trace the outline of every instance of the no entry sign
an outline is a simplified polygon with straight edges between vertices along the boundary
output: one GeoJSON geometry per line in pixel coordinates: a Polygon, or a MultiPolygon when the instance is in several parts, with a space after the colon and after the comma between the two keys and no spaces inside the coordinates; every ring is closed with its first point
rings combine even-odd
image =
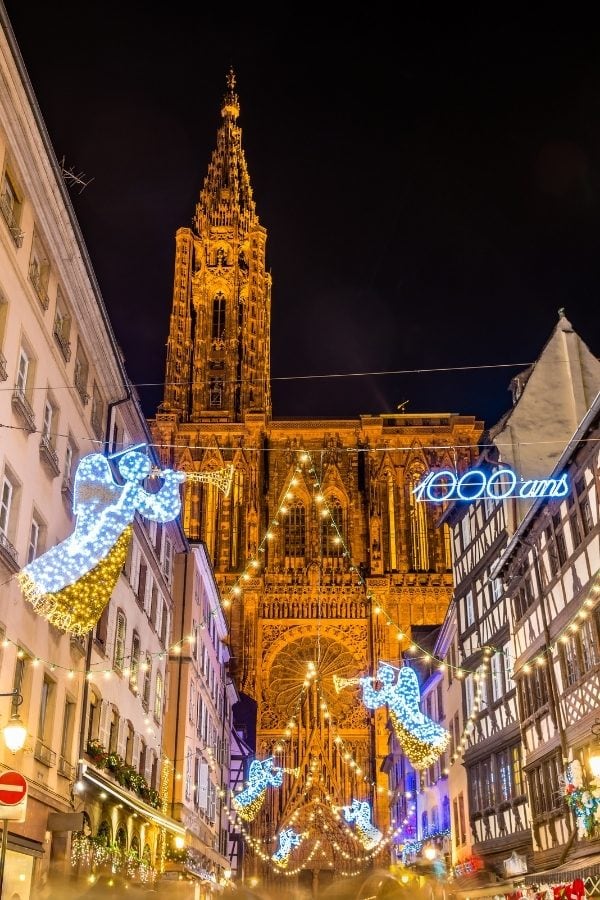
{"type": "Polygon", "coordinates": [[[26,810],[27,792],[28,787],[26,778],[20,773],[14,770],[10,770],[0,774],[0,819],[5,819],[13,821],[25,821],[26,810]]]}

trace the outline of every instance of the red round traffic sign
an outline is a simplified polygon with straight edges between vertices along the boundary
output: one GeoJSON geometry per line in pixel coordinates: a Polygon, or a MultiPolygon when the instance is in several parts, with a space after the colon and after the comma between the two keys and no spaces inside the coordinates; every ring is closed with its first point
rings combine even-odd
{"type": "Polygon", "coordinates": [[[24,798],[27,792],[27,782],[24,776],[20,773],[13,770],[9,770],[0,775],[0,803],[6,805],[15,805],[21,802],[24,798]]]}

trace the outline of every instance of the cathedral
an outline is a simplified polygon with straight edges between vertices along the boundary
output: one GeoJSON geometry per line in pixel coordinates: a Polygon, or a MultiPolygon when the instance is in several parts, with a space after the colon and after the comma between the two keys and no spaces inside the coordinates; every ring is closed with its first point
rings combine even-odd
{"type": "Polygon", "coordinates": [[[229,620],[233,675],[240,693],[256,703],[256,758],[273,758],[286,774],[280,790],[270,791],[250,830],[258,869],[274,834],[291,825],[301,834],[310,827],[320,833],[320,850],[306,867],[345,870],[355,854],[338,811],[355,800],[369,801],[377,827],[387,836],[393,827],[387,777],[381,767],[390,750],[386,710],[369,711],[361,701],[359,677],[374,677],[380,660],[398,666],[416,628],[441,625],[453,591],[448,526],[438,523],[442,504],[417,503],[413,489],[431,467],[465,470],[475,458],[483,424],[471,416],[446,413],[376,413],[351,419],[279,418],[272,409],[270,383],[270,335],[272,280],[266,264],[267,228],[259,221],[242,144],[235,76],[229,72],[216,141],[191,225],[177,230],[164,398],[150,426],[165,465],[200,476],[185,485],[183,524],[189,540],[206,543],[229,620]],[[218,477],[232,479],[227,491],[219,489],[218,477]]]}

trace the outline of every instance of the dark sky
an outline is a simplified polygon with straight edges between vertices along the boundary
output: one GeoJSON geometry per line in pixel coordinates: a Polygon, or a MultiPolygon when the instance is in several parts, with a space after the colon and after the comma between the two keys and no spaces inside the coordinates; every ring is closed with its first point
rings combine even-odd
{"type": "MultiPolygon", "coordinates": [[[[536,16],[536,21],[479,19],[470,12],[449,22],[397,12],[392,23],[377,5],[357,14],[328,15],[325,7],[290,6],[270,15],[202,4],[78,3],[7,0],[8,11],[58,158],[93,180],[82,193],[70,192],[132,381],[162,382],[171,296],[175,230],[189,224],[215,142],[226,72],[231,63],[237,72],[244,146],[260,220],[268,230],[267,259],[273,276],[272,377],[473,366],[501,367],[453,373],[388,375],[273,382],[274,416],[343,416],[391,411],[407,399],[406,412],[447,411],[478,415],[491,425],[509,406],[508,382],[521,366],[535,360],[554,327],[560,306],[595,355],[600,354],[600,61],[598,29],[536,16]]],[[[145,412],[152,416],[162,389],[139,387],[145,412]]]]}

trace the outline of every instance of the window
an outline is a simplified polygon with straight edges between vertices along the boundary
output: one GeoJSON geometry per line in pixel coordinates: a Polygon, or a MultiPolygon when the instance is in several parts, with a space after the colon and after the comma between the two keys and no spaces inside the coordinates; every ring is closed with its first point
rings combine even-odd
{"type": "Polygon", "coordinates": [[[442,822],[441,826],[443,831],[449,830],[450,826],[450,803],[448,795],[444,795],[442,802],[442,822]]]}
{"type": "Polygon", "coordinates": [[[45,744],[49,744],[51,737],[51,733],[53,722],[53,698],[55,687],[55,683],[45,676],[42,683],[42,690],[40,700],[40,704],[38,722],[38,739],[45,744]]]}
{"type": "Polygon", "coordinates": [[[564,684],[570,686],[578,683],[598,662],[600,658],[596,627],[593,620],[587,619],[581,623],[579,631],[573,634],[565,633],[561,639],[560,652],[564,684]]]}
{"type": "Polygon", "coordinates": [[[103,434],[104,416],[104,403],[97,385],[94,382],[92,396],[91,424],[97,437],[101,438],[103,434]]]}
{"type": "Polygon", "coordinates": [[[74,368],[74,385],[83,404],[86,405],[89,400],[89,396],[87,392],[87,388],[89,373],[89,368],[87,358],[80,343],[78,343],[74,368]]]}
{"type": "Polygon", "coordinates": [[[140,661],[140,639],[138,634],[134,630],[132,639],[130,665],[129,686],[136,694],[138,690],[139,663],[140,661]]]}
{"type": "Polygon", "coordinates": [[[533,820],[552,813],[559,814],[563,809],[563,798],[559,785],[559,781],[562,771],[562,765],[559,753],[554,753],[528,772],[528,781],[530,790],[533,820]]]}
{"type": "Polygon", "coordinates": [[[22,346],[20,349],[17,372],[15,384],[15,391],[22,396],[26,397],[28,393],[30,369],[30,357],[27,351],[22,346]]]}
{"type": "Polygon", "coordinates": [[[500,750],[470,767],[468,771],[468,779],[470,787],[470,813],[481,813],[488,809],[492,809],[498,804],[512,801],[523,795],[522,777],[520,759],[520,745],[517,744],[500,750]]]}
{"type": "Polygon", "coordinates": [[[152,624],[156,630],[157,623],[156,616],[157,616],[158,602],[158,587],[154,582],[152,585],[151,595],[150,612],[149,616],[151,624],[152,624]]]}
{"type": "Polygon", "coordinates": [[[72,485],[73,477],[74,459],[75,453],[73,445],[69,439],[66,446],[65,455],[65,460],[63,476],[63,480],[64,484],[72,485]]]}
{"type": "Polygon", "coordinates": [[[475,614],[473,593],[470,589],[465,597],[465,619],[466,627],[470,626],[474,623],[475,619],[475,614]]]}
{"type": "Polygon", "coordinates": [[[505,665],[506,659],[504,655],[501,651],[496,651],[492,657],[491,662],[491,688],[492,702],[500,700],[504,695],[506,688],[504,677],[505,671],[505,665]]]}
{"type": "Polygon", "coordinates": [[[31,522],[27,559],[28,564],[32,562],[39,554],[41,527],[40,523],[34,515],[31,522]]]}
{"type": "Polygon", "coordinates": [[[110,715],[109,734],[108,749],[110,753],[114,753],[118,752],[119,732],[119,725],[120,723],[118,711],[114,708],[113,708],[110,715]]]}
{"type": "Polygon", "coordinates": [[[65,702],[61,737],[60,754],[61,758],[68,762],[71,761],[75,719],[75,712],[76,706],[74,702],[68,698],[65,702]]]}
{"type": "Polygon", "coordinates": [[[24,235],[19,226],[21,217],[22,204],[14,182],[8,171],[5,170],[0,191],[0,209],[16,246],[21,248],[24,235]]]}
{"type": "Polygon", "coordinates": [[[159,724],[162,719],[163,688],[163,681],[161,673],[158,671],[156,678],[155,692],[154,709],[154,717],[159,724]]]}
{"type": "Polygon", "coordinates": [[[408,477],[409,518],[410,530],[411,568],[415,571],[429,571],[429,551],[428,530],[427,503],[418,501],[414,491],[423,477],[423,470],[413,470],[408,477]]]}
{"type": "Polygon", "coordinates": [[[344,548],[343,541],[344,528],[343,523],[343,508],[340,502],[337,498],[333,497],[327,501],[327,506],[323,508],[326,515],[323,519],[321,535],[321,542],[322,556],[329,559],[329,562],[338,562],[342,560],[344,548]]]}
{"type": "Polygon", "coordinates": [[[150,698],[152,674],[152,658],[147,652],[144,667],[144,678],[143,685],[142,702],[145,709],[148,710],[150,702],[150,698]]]}
{"type": "MultiPolygon", "coordinates": [[[[29,658],[23,649],[19,648],[17,652],[17,656],[13,681],[13,691],[19,692],[25,701],[29,687],[29,680],[27,676],[29,675],[29,658]]],[[[11,702],[11,715],[18,715],[20,703],[17,703],[17,696],[11,702]]]]}
{"type": "Polygon", "coordinates": [[[34,233],[32,244],[29,266],[29,278],[37,296],[43,309],[47,311],[49,304],[49,300],[47,291],[48,287],[50,272],[50,264],[46,253],[38,236],[34,233]]]}
{"type": "Polygon", "coordinates": [[[209,376],[209,409],[217,409],[222,408],[224,400],[224,379],[220,376],[209,376]]]}
{"type": "Polygon", "coordinates": [[[99,738],[101,706],[101,701],[99,695],[92,691],[90,695],[87,739],[88,743],[99,738]]]}
{"type": "Polygon", "coordinates": [[[466,716],[469,717],[473,711],[474,703],[474,680],[473,673],[469,673],[466,677],[464,682],[465,686],[465,706],[466,716]]]}
{"type": "Polygon", "coordinates": [[[213,308],[212,319],[211,336],[213,340],[223,341],[225,337],[225,327],[226,323],[225,316],[225,298],[223,294],[219,292],[213,300],[213,308]]]}
{"type": "Polygon", "coordinates": [[[285,519],[284,536],[284,554],[287,566],[293,568],[297,564],[302,564],[305,553],[306,529],[306,514],[304,504],[300,501],[296,501],[291,504],[285,519]]]}
{"type": "Polygon", "coordinates": [[[535,666],[527,677],[520,678],[518,683],[519,687],[519,693],[521,704],[521,715],[523,720],[533,716],[540,711],[545,709],[548,702],[548,696],[549,692],[546,668],[539,666],[535,666]]]}
{"type": "Polygon", "coordinates": [[[69,362],[71,355],[70,338],[71,321],[61,289],[58,287],[57,291],[55,317],[53,330],[54,336],[64,358],[65,362],[69,362]]]}
{"type": "Polygon", "coordinates": [[[458,798],[460,834],[460,841],[461,845],[466,844],[466,823],[464,801],[464,797],[462,792],[460,792],[458,798]]]}
{"type": "Polygon", "coordinates": [[[140,774],[144,777],[146,776],[147,756],[147,746],[143,739],[140,739],[139,748],[139,755],[138,770],[140,774]]]}
{"type": "Polygon", "coordinates": [[[147,573],[148,569],[144,562],[140,562],[138,577],[137,598],[141,607],[144,608],[145,602],[146,591],[147,573]]]}
{"type": "Polygon", "coordinates": [[[162,645],[166,645],[168,638],[168,611],[166,603],[163,602],[162,608],[161,625],[161,632],[160,637],[162,645]]]}
{"type": "Polygon", "coordinates": [[[124,665],[125,649],[126,623],[126,619],[124,613],[118,610],[115,633],[114,656],[113,662],[115,669],[122,670],[124,665]]]}
{"type": "Polygon", "coordinates": [[[593,529],[594,525],[590,502],[584,478],[582,477],[575,482],[575,492],[578,502],[584,536],[588,536],[593,529]]]}
{"type": "Polygon", "coordinates": [[[134,729],[132,723],[128,720],[126,727],[125,761],[127,765],[132,765],[133,761],[134,734],[134,729]]]}
{"type": "Polygon", "coordinates": [[[5,471],[1,484],[0,499],[0,547],[4,547],[17,562],[17,552],[10,542],[15,539],[20,491],[20,487],[10,471],[5,471]]]}
{"type": "Polygon", "coordinates": [[[533,603],[535,599],[532,581],[529,567],[525,562],[520,566],[519,573],[521,580],[513,598],[515,619],[518,620],[522,618],[533,603]]]}

